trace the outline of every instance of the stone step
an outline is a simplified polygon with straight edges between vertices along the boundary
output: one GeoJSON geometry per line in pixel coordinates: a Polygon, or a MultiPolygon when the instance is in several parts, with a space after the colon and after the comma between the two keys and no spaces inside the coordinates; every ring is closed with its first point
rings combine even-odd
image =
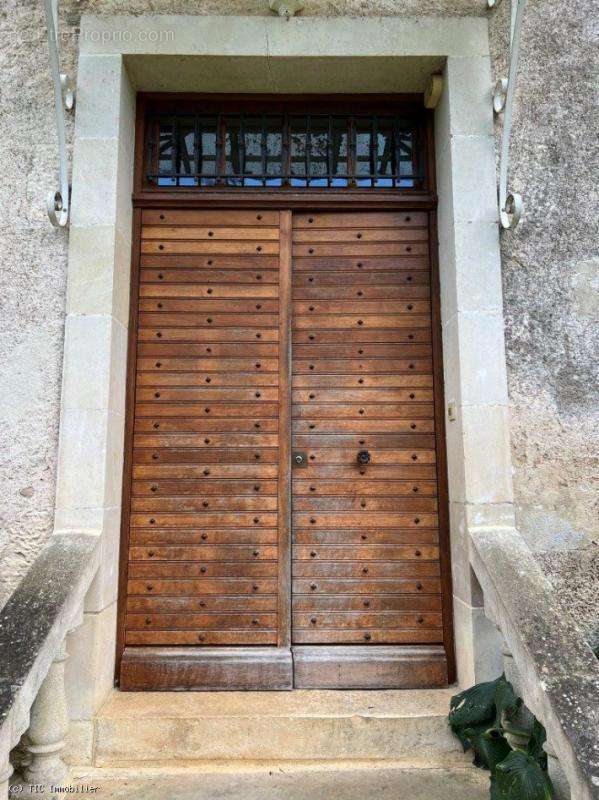
{"type": "Polygon", "coordinates": [[[302,690],[287,692],[131,693],[113,692],[94,721],[92,766],[155,766],[216,761],[282,761],[289,762],[322,761],[422,759],[449,757],[464,764],[459,743],[447,726],[447,715],[452,689],[431,690],[342,691],[302,690]]]}
{"type": "Polygon", "coordinates": [[[434,762],[390,762],[373,761],[331,764],[290,765],[286,763],[274,763],[255,767],[242,765],[226,768],[163,767],[126,769],[103,768],[86,768],[72,771],[72,786],[97,787],[92,796],[100,800],[226,800],[320,800],[324,798],[338,800],[396,800],[403,797],[412,800],[488,800],[489,784],[488,774],[471,766],[456,767],[434,762]]]}

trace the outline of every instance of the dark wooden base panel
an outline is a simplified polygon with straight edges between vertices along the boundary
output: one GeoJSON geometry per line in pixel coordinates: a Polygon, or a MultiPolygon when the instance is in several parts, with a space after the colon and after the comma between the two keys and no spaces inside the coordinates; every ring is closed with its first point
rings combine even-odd
{"type": "Polygon", "coordinates": [[[252,690],[289,690],[293,688],[293,668],[291,651],[285,648],[267,647],[262,648],[150,647],[128,647],[124,650],[120,672],[120,689],[127,691],[219,691],[252,690]]]}
{"type": "Polygon", "coordinates": [[[315,688],[324,689],[408,689],[442,687],[448,685],[448,672],[445,651],[442,646],[386,646],[382,647],[346,646],[331,647],[327,646],[301,646],[292,648],[294,665],[294,687],[305,689],[315,688]]]}

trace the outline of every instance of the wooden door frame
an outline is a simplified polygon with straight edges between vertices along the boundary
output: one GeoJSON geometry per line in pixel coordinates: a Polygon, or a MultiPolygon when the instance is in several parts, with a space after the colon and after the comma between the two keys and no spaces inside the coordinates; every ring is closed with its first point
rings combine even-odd
{"type": "MultiPolygon", "coordinates": [[[[291,499],[290,428],[280,447],[278,495],[284,511],[284,522],[279,524],[279,598],[280,608],[277,647],[228,647],[195,649],[192,657],[191,648],[125,648],[125,632],[129,539],[129,514],[131,494],[138,304],[142,209],[147,208],[228,208],[234,210],[245,208],[276,208],[282,212],[281,233],[284,225],[291,228],[291,217],[294,210],[331,211],[387,210],[428,211],[434,389],[434,406],[439,512],[439,536],[444,654],[441,683],[453,684],[456,677],[450,549],[442,336],[437,226],[437,208],[433,113],[426,112],[426,153],[430,192],[414,193],[391,190],[360,190],[304,189],[300,190],[230,189],[183,191],[179,189],[149,191],[142,189],[142,180],[146,109],[144,95],[139,95],[136,112],[131,279],[126,382],[125,454],[123,471],[117,614],[115,685],[128,690],[240,688],[251,689],[289,689],[293,687],[293,665],[291,639],[291,499]],[[148,679],[148,670],[161,676],[163,686],[148,679]],[[203,686],[186,686],[183,681],[191,675],[203,686]],[[264,680],[257,684],[254,677],[258,671],[264,680]],[[125,684],[121,680],[123,665],[127,675],[125,684]]],[[[291,337],[291,238],[289,234],[285,285],[286,310],[280,302],[280,333],[288,355],[287,383],[290,379],[291,337]]],[[[440,659],[416,645],[394,646],[399,655],[393,662],[393,669],[401,669],[408,680],[415,661],[440,659]]],[[[283,414],[290,424],[290,388],[287,384],[283,414]]],[[[355,658],[347,647],[347,659],[352,664],[355,658]]],[[[364,655],[375,652],[373,647],[364,647],[364,655]]],[[[285,366],[280,364],[280,379],[285,366]]]]}

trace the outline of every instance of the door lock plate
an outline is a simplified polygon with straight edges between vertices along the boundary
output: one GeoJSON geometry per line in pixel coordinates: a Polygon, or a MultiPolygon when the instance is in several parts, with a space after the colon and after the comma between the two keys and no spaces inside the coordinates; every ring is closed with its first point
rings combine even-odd
{"type": "Polygon", "coordinates": [[[292,463],[294,467],[302,468],[307,466],[307,454],[304,452],[294,452],[292,456],[292,463]]]}

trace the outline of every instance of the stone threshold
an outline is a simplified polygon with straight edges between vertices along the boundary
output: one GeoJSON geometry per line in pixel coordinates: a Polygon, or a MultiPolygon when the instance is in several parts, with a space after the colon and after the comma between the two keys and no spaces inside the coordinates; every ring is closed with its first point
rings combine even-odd
{"type": "Polygon", "coordinates": [[[224,717],[352,717],[414,717],[447,716],[450,698],[458,691],[457,686],[439,689],[415,690],[296,690],[281,692],[256,691],[232,692],[125,692],[113,691],[98,711],[95,719],[114,719],[130,717],[172,719],[224,717]]]}

